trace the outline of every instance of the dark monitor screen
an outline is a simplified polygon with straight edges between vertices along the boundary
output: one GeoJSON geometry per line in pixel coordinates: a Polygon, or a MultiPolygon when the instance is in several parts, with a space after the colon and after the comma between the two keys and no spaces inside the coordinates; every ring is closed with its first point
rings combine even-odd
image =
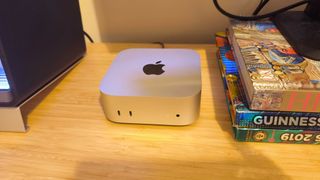
{"type": "Polygon", "coordinates": [[[27,0],[2,0],[0,3],[0,60],[2,65],[0,67],[0,107],[9,107],[18,106],[43,88],[79,61],[80,58],[84,56],[86,50],[81,19],[80,9],[78,0],[27,0]]]}

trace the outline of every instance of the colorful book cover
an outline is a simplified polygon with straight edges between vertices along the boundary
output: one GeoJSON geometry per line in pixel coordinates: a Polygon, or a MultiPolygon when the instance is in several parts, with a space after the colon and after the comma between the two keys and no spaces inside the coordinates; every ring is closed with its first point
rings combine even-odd
{"type": "MultiPolygon", "coordinates": [[[[224,68],[225,69],[220,68],[223,79],[227,86],[224,88],[226,89],[227,103],[228,104],[233,126],[237,128],[255,128],[278,129],[307,130],[311,130],[315,131],[320,130],[320,113],[300,112],[292,112],[270,111],[260,111],[250,110],[248,107],[244,93],[245,93],[241,83],[240,78],[238,74],[226,74],[224,70],[228,70],[229,66],[228,64],[224,64],[223,56],[218,56],[218,59],[224,68]]],[[[226,46],[220,46],[218,52],[224,52],[220,49],[226,48],[227,44],[226,46]]]]}
{"type": "Polygon", "coordinates": [[[220,32],[218,33],[216,33],[216,44],[219,50],[219,54],[220,58],[222,61],[221,67],[222,67],[225,74],[238,74],[237,66],[233,56],[233,51],[232,53],[231,47],[227,38],[226,33],[220,32]],[[225,66],[228,66],[228,68],[223,67],[225,66]]]}
{"type": "Polygon", "coordinates": [[[304,144],[320,144],[320,131],[316,131],[296,130],[292,130],[270,129],[260,129],[240,128],[234,128],[235,138],[236,140],[246,142],[258,142],[283,143],[304,144]]]}
{"type": "Polygon", "coordinates": [[[249,108],[255,110],[289,111],[312,112],[320,112],[320,62],[305,58],[298,55],[280,33],[273,23],[269,21],[252,21],[248,22],[232,21],[228,36],[232,47],[237,64],[240,70],[239,73],[245,90],[249,108]]]}

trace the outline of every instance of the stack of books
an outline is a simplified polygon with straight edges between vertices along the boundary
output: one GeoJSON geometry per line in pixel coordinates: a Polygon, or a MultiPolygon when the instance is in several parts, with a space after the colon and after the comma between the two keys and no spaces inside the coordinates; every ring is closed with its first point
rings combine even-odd
{"type": "Polygon", "coordinates": [[[227,102],[235,138],[239,141],[264,142],[289,143],[312,144],[320,144],[320,62],[305,58],[298,55],[296,53],[277,29],[273,23],[269,21],[254,21],[246,22],[232,21],[226,33],[216,33],[216,39],[218,50],[217,55],[218,59],[226,95],[227,102]]]}

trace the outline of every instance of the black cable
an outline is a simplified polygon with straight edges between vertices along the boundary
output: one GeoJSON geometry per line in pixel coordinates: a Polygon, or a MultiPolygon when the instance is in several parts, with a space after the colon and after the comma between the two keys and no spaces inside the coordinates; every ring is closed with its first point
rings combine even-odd
{"type": "Polygon", "coordinates": [[[260,0],[258,7],[262,5],[261,4],[265,1],[264,0],[260,0]]]}
{"type": "Polygon", "coordinates": [[[94,43],[94,41],[90,35],[84,31],[83,32],[86,38],[87,37],[91,43],[94,43]]]}
{"type": "Polygon", "coordinates": [[[213,0],[213,2],[218,11],[224,15],[230,18],[236,19],[239,20],[246,21],[257,20],[271,17],[277,14],[282,13],[296,7],[300,6],[309,2],[309,0],[303,0],[301,1],[288,6],[277,10],[266,14],[254,16],[240,16],[232,14],[227,12],[223,9],[221,7],[218,2],[218,0],[213,0]]]}
{"type": "Polygon", "coordinates": [[[162,42],[153,42],[154,44],[158,44],[162,47],[160,48],[165,48],[165,44],[162,42]]]}
{"type": "Polygon", "coordinates": [[[254,16],[256,16],[261,10],[269,1],[270,0],[260,0],[260,3],[259,4],[253,13],[254,16]]]}

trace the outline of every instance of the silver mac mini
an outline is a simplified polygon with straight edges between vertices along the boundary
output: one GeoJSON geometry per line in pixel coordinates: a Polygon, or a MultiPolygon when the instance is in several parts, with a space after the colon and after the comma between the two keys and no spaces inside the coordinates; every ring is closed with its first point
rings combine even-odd
{"type": "Polygon", "coordinates": [[[200,57],[195,51],[186,49],[128,49],[119,53],[109,68],[100,85],[101,101],[106,117],[111,121],[121,123],[155,124],[158,125],[188,125],[194,122],[198,118],[199,114],[201,90],[201,78],[200,57]]]}

